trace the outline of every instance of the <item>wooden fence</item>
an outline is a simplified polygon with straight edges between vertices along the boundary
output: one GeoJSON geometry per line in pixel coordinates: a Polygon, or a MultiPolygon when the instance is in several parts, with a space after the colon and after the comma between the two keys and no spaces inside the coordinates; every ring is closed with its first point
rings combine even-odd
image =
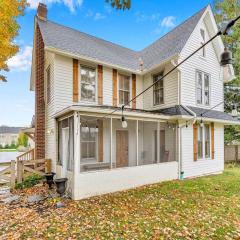
{"type": "Polygon", "coordinates": [[[32,149],[28,150],[30,151],[25,152],[17,157],[17,161],[26,160],[31,160],[35,159],[35,149],[34,148],[32,149]]]}
{"type": "Polygon", "coordinates": [[[225,162],[230,162],[234,161],[236,162],[240,162],[240,145],[225,145],[224,150],[224,158],[225,162]]]}
{"type": "Polygon", "coordinates": [[[20,183],[24,180],[25,177],[32,174],[36,174],[42,176],[44,176],[45,173],[50,173],[51,171],[51,160],[49,159],[38,159],[36,160],[17,160],[17,182],[20,183]]]}
{"type": "Polygon", "coordinates": [[[0,163],[1,170],[0,171],[0,183],[3,184],[10,184],[11,188],[13,188],[15,187],[16,173],[15,160],[10,161],[12,162],[6,162],[0,163]]]}

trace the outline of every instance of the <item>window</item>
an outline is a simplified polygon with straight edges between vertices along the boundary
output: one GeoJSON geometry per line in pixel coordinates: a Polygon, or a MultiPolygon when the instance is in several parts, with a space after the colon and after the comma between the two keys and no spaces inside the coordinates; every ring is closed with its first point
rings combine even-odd
{"type": "Polygon", "coordinates": [[[196,92],[197,98],[196,96],[197,104],[201,104],[208,105],[210,104],[210,76],[208,74],[198,71],[197,70],[196,76],[197,80],[196,81],[196,92]]]}
{"type": "Polygon", "coordinates": [[[119,74],[119,104],[121,105],[125,104],[124,105],[128,103],[130,99],[130,77],[125,75],[119,74]]]}
{"type": "Polygon", "coordinates": [[[163,79],[161,79],[163,75],[163,72],[162,72],[158,74],[153,76],[153,81],[154,83],[156,82],[153,87],[153,104],[156,105],[163,104],[164,102],[164,92],[163,79]]]}
{"type": "MultiPolygon", "coordinates": [[[[206,44],[205,43],[205,31],[202,29],[200,29],[201,39],[202,39],[201,44],[202,45],[206,44]]],[[[204,46],[202,49],[202,56],[205,57],[206,55],[206,49],[204,46]]]]}
{"type": "Polygon", "coordinates": [[[199,125],[198,128],[198,159],[204,158],[203,157],[203,132],[201,127],[199,125]]]}
{"type": "Polygon", "coordinates": [[[47,103],[50,103],[51,99],[51,79],[50,70],[50,66],[49,66],[46,71],[47,81],[47,103]]]}
{"type": "Polygon", "coordinates": [[[207,159],[210,158],[210,125],[208,124],[204,124],[204,125],[202,128],[199,124],[198,129],[198,159],[203,159],[203,158],[207,159]]]}
{"type": "Polygon", "coordinates": [[[96,73],[95,69],[89,68],[90,67],[81,66],[81,72],[80,70],[81,78],[81,99],[82,101],[95,102],[96,100],[96,73]]]}
{"type": "Polygon", "coordinates": [[[206,124],[205,126],[204,124],[205,140],[205,158],[210,158],[210,128],[208,124],[206,124]]]}
{"type": "Polygon", "coordinates": [[[81,159],[84,160],[97,160],[97,138],[96,126],[81,126],[81,159]]]}

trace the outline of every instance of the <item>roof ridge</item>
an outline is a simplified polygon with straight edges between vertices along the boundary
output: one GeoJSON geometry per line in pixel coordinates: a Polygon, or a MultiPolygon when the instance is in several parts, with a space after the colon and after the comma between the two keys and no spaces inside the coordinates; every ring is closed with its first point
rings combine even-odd
{"type": "Polygon", "coordinates": [[[37,20],[44,23],[45,22],[49,22],[65,28],[67,28],[74,31],[85,35],[92,38],[103,41],[104,42],[109,43],[116,46],[121,48],[125,48],[125,49],[135,53],[139,53],[142,51],[137,51],[121,45],[113,42],[109,40],[104,39],[100,37],[95,36],[85,32],[83,32],[77,29],[75,29],[72,27],[71,27],[64,25],[61,24],[53,21],[51,20],[44,21],[40,19],[37,16],[37,20]]]}
{"type": "MultiPolygon", "coordinates": [[[[118,47],[123,48],[132,52],[136,54],[140,54],[146,49],[153,45],[157,42],[161,40],[163,38],[168,35],[172,32],[180,27],[188,21],[189,21],[197,15],[202,11],[206,9],[209,6],[207,5],[196,13],[190,17],[186,19],[181,23],[162,36],[153,42],[149,45],[138,51],[132,49],[121,45],[117,43],[112,42],[112,41],[104,39],[100,37],[95,36],[85,32],[83,32],[77,29],[75,29],[71,27],[55,22],[51,20],[47,20],[47,22],[49,22],[65,28],[67,28],[74,31],[85,35],[94,39],[103,41],[104,42],[109,43],[118,47]]],[[[36,18],[41,22],[46,22],[42,20],[38,18],[36,18]]]]}

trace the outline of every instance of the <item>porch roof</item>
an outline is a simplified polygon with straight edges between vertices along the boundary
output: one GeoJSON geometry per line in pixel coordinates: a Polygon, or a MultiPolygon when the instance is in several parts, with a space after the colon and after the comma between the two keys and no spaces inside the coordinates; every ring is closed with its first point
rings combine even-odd
{"type": "MultiPolygon", "coordinates": [[[[140,109],[124,108],[124,115],[128,117],[137,119],[141,118],[159,120],[176,120],[180,119],[185,120],[190,120],[194,117],[193,113],[195,113],[197,118],[202,118],[210,121],[219,122],[227,125],[231,124],[240,125],[240,121],[236,118],[233,117],[229,114],[224,112],[189,106],[185,107],[181,105],[175,105],[175,106],[167,108],[155,110],[144,110],[140,109]],[[203,117],[200,116],[204,113],[203,117]]],[[[94,116],[95,115],[101,115],[97,117],[103,117],[110,113],[114,110],[118,110],[111,116],[113,117],[120,116],[122,113],[121,107],[117,107],[104,105],[73,105],[68,107],[57,113],[52,117],[59,118],[63,116],[72,112],[76,111],[89,114],[94,116]]]]}

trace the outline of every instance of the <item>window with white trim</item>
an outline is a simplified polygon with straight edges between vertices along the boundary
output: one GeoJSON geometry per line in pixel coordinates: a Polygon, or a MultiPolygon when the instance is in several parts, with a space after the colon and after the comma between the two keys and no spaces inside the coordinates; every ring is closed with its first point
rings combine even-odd
{"type": "Polygon", "coordinates": [[[210,126],[209,124],[205,124],[204,126],[205,140],[205,158],[210,158],[210,126]]]}
{"type": "Polygon", "coordinates": [[[96,70],[93,68],[88,67],[84,66],[81,65],[80,69],[81,81],[81,101],[94,102],[96,101],[96,70]]]}
{"type": "Polygon", "coordinates": [[[153,86],[153,105],[156,106],[154,105],[159,105],[164,103],[164,92],[163,79],[161,79],[163,75],[163,72],[160,73],[153,76],[153,83],[156,83],[153,86]]]}
{"type": "Polygon", "coordinates": [[[130,76],[125,75],[121,74],[119,74],[119,104],[121,105],[125,104],[124,105],[128,103],[130,99],[130,76]]]}
{"type": "Polygon", "coordinates": [[[198,127],[198,159],[203,159],[203,158],[207,159],[210,158],[210,125],[208,124],[204,124],[204,125],[202,128],[199,124],[198,127]]]}
{"type": "Polygon", "coordinates": [[[210,78],[209,74],[199,71],[197,71],[196,76],[196,98],[197,104],[208,105],[210,104],[210,78]]]}
{"type": "MultiPolygon", "coordinates": [[[[202,39],[201,43],[202,47],[205,43],[205,30],[204,29],[200,29],[201,39],[202,39]]],[[[203,57],[206,57],[206,50],[205,45],[202,49],[202,53],[201,53],[203,57]]]]}

